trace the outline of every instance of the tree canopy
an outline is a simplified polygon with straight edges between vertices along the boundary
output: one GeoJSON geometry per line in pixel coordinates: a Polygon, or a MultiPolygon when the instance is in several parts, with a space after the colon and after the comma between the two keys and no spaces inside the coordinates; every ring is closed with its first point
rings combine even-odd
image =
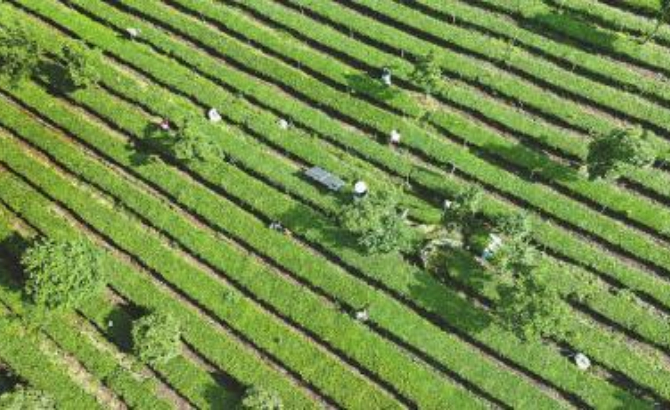
{"type": "Polygon", "coordinates": [[[178,356],[181,352],[181,332],[180,325],[177,320],[170,315],[160,312],[153,312],[142,317],[134,322],[132,330],[133,349],[136,356],[143,362],[149,364],[163,364],[178,356]]]}
{"type": "Polygon", "coordinates": [[[30,297],[37,306],[45,307],[51,309],[76,307],[79,303],[102,289],[105,285],[107,276],[102,261],[102,251],[86,240],[62,241],[56,241],[48,239],[36,243],[25,252],[21,261],[27,276],[25,287],[26,294],[30,297]]]}
{"type": "Polygon", "coordinates": [[[438,56],[435,50],[431,50],[429,53],[418,58],[414,70],[410,76],[411,80],[427,94],[438,92],[442,84],[442,70],[439,63],[438,56]]]}
{"type": "Polygon", "coordinates": [[[42,52],[39,46],[22,24],[11,20],[8,25],[0,28],[0,73],[9,79],[12,84],[17,84],[22,80],[31,76],[34,72],[40,60],[42,52]]]}
{"type": "Polygon", "coordinates": [[[208,135],[199,131],[189,122],[185,122],[183,126],[173,135],[174,140],[172,147],[172,151],[174,155],[178,160],[187,162],[194,161],[200,161],[207,162],[224,158],[223,152],[219,145],[208,135]]]}
{"type": "Polygon", "coordinates": [[[43,392],[35,389],[20,386],[12,391],[4,394],[0,396],[0,410],[55,410],[56,408],[54,401],[47,395],[43,392]]]}
{"type": "Polygon", "coordinates": [[[498,234],[503,237],[503,243],[496,251],[493,256],[489,261],[493,267],[500,271],[512,271],[513,274],[522,274],[534,268],[536,262],[537,254],[535,249],[531,244],[532,223],[527,213],[522,212],[502,216],[498,218],[495,223],[494,231],[498,234]]]}
{"type": "Polygon", "coordinates": [[[498,319],[502,325],[524,340],[563,332],[566,318],[570,315],[567,306],[556,289],[547,283],[546,273],[540,269],[534,269],[514,278],[508,283],[499,286],[500,298],[497,302],[495,308],[498,319]]]}
{"type": "Polygon", "coordinates": [[[96,83],[101,79],[98,71],[93,62],[100,60],[101,53],[97,50],[91,49],[79,41],[67,44],[63,47],[61,60],[67,72],[69,80],[74,88],[85,88],[96,83]]]}
{"type": "Polygon", "coordinates": [[[251,387],[246,392],[242,402],[242,408],[248,410],[282,410],[284,407],[280,397],[274,392],[261,388],[255,387],[251,387]]]}
{"type": "Polygon", "coordinates": [[[356,235],[359,244],[367,253],[387,253],[393,251],[405,251],[410,250],[413,243],[413,235],[404,215],[400,209],[396,193],[390,190],[376,190],[344,207],[339,217],[340,221],[347,230],[356,235]]]}
{"type": "Polygon", "coordinates": [[[467,228],[474,224],[476,218],[481,211],[481,207],[483,198],[483,192],[481,188],[477,186],[468,186],[468,187],[460,191],[453,200],[450,207],[445,210],[444,218],[447,223],[454,223],[464,228],[467,228]]]}
{"type": "Polygon", "coordinates": [[[650,166],[656,160],[657,150],[650,138],[652,134],[639,127],[627,129],[618,129],[594,139],[589,145],[587,160],[588,173],[591,178],[615,179],[631,168],[640,168],[650,166]]]}

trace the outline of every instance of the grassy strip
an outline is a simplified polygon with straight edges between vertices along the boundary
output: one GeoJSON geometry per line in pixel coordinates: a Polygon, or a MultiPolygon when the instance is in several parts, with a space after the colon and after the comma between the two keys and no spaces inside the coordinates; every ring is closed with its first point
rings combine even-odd
{"type": "MultiPolygon", "coordinates": [[[[67,409],[79,409],[83,406],[88,409],[102,409],[101,405],[79,385],[71,379],[63,369],[58,367],[43,350],[42,342],[40,336],[33,331],[27,330],[21,324],[16,315],[4,306],[0,314],[0,359],[11,367],[13,371],[29,382],[31,386],[46,392],[56,400],[60,408],[67,409]]],[[[7,272],[2,270],[3,281],[4,283],[7,272]]],[[[4,176],[0,171],[0,177],[4,176]]]]}
{"type": "Polygon", "coordinates": [[[75,383],[57,366],[51,360],[39,346],[40,342],[39,337],[27,331],[18,322],[7,317],[0,317],[0,339],[4,342],[0,343],[0,358],[32,386],[46,392],[53,397],[61,409],[81,409],[83,405],[88,409],[99,409],[103,408],[96,400],[75,383]]]}
{"type": "MultiPolygon", "coordinates": [[[[148,379],[142,380],[142,377],[122,365],[113,357],[97,349],[87,337],[82,337],[71,318],[52,318],[43,328],[44,332],[61,348],[76,357],[89,372],[116,393],[125,403],[134,408],[145,409],[170,409],[170,405],[156,396],[156,386],[155,381],[148,379]]],[[[8,290],[3,289],[0,296],[5,303],[11,304],[13,311],[22,316],[24,308],[21,304],[20,295],[10,294],[8,290]]]]}

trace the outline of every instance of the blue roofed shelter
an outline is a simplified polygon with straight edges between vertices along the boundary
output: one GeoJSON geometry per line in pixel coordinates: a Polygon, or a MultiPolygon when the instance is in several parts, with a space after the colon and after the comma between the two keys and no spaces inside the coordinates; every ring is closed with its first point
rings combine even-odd
{"type": "Polygon", "coordinates": [[[305,173],[305,175],[312,180],[324,186],[330,190],[336,192],[340,190],[346,183],[338,177],[323,169],[316,166],[309,169],[305,173]]]}

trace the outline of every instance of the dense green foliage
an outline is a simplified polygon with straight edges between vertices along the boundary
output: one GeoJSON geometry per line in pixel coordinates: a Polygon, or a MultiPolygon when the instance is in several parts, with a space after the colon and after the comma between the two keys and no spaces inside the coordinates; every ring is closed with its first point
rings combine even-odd
{"type": "Polygon", "coordinates": [[[352,203],[345,206],[338,217],[344,228],[356,236],[359,245],[368,253],[387,253],[393,251],[409,251],[413,244],[413,234],[406,221],[405,214],[399,207],[398,195],[391,189],[373,191],[362,198],[356,199],[352,203]]]}
{"type": "Polygon", "coordinates": [[[616,179],[624,173],[632,169],[648,167],[653,163],[657,155],[657,150],[650,137],[651,133],[639,127],[627,129],[618,129],[597,138],[589,145],[587,164],[590,177],[595,178],[616,179]]]}
{"type": "Polygon", "coordinates": [[[570,311],[560,295],[552,284],[548,283],[547,275],[540,270],[533,270],[524,272],[513,277],[508,278],[507,282],[499,286],[500,300],[497,301],[495,308],[498,320],[501,324],[521,338],[526,340],[539,337],[553,335],[562,335],[569,317],[570,311]]]}
{"type": "Polygon", "coordinates": [[[432,50],[424,56],[419,57],[415,64],[415,68],[410,77],[411,80],[417,85],[427,94],[432,94],[436,92],[439,92],[442,85],[442,70],[436,50],[432,50]]]}
{"type": "Polygon", "coordinates": [[[76,307],[83,301],[101,290],[106,283],[107,275],[101,262],[102,252],[91,243],[85,240],[67,241],[55,241],[47,239],[36,243],[24,253],[21,261],[27,276],[25,287],[25,292],[37,306],[51,309],[76,307]]]}
{"type": "Polygon", "coordinates": [[[472,185],[465,188],[459,191],[447,209],[445,209],[444,218],[447,225],[457,225],[466,230],[472,227],[476,224],[477,217],[481,213],[484,196],[483,190],[480,187],[472,185]]]}
{"type": "Polygon", "coordinates": [[[280,397],[274,392],[258,387],[252,387],[247,390],[242,402],[242,408],[246,410],[282,410],[284,407],[280,397]]]}
{"type": "Polygon", "coordinates": [[[531,244],[532,235],[533,231],[532,222],[528,214],[522,212],[517,214],[506,215],[498,219],[493,230],[502,237],[502,245],[496,251],[489,262],[499,271],[525,272],[534,267],[538,256],[536,250],[531,244]]]}
{"type": "Polygon", "coordinates": [[[206,162],[224,159],[223,152],[218,144],[210,136],[195,130],[195,127],[187,124],[176,132],[174,136],[173,154],[179,160],[188,162],[191,161],[201,161],[206,162]]]}
{"type": "Polygon", "coordinates": [[[34,72],[40,60],[41,53],[41,49],[37,42],[32,39],[29,33],[22,24],[15,21],[11,21],[5,26],[0,26],[0,74],[9,78],[10,81],[15,84],[26,78],[30,77],[34,72]]]}
{"type": "Polygon", "coordinates": [[[134,322],[132,330],[133,348],[135,355],[142,361],[148,364],[155,365],[164,364],[175,358],[181,354],[181,327],[178,321],[169,314],[158,312],[153,312],[142,317],[134,322]]]}
{"type": "Polygon", "coordinates": [[[69,80],[74,88],[85,88],[98,83],[100,76],[95,63],[101,59],[101,53],[97,50],[93,50],[89,48],[84,44],[80,42],[74,42],[64,46],[62,50],[62,55],[61,60],[67,72],[69,80]]]}
{"type": "Polygon", "coordinates": [[[0,410],[55,410],[56,408],[53,399],[43,392],[35,389],[19,386],[10,392],[0,395],[0,410]]]}

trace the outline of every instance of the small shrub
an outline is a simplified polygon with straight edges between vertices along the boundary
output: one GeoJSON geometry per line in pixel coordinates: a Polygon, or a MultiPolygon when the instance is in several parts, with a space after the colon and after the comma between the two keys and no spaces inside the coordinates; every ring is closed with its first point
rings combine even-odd
{"type": "Polygon", "coordinates": [[[180,354],[181,350],[181,331],[179,323],[170,315],[158,312],[155,312],[144,316],[133,323],[132,336],[134,353],[142,362],[153,365],[162,364],[166,363],[180,354]]]}
{"type": "Polygon", "coordinates": [[[636,128],[616,130],[610,133],[600,136],[590,143],[587,158],[588,173],[591,178],[603,178],[611,180],[616,179],[629,169],[647,167],[653,164],[657,155],[657,149],[651,141],[649,132],[638,127],[636,128]]]}
{"type": "Polygon", "coordinates": [[[345,228],[356,236],[360,246],[368,253],[387,253],[393,251],[409,251],[413,244],[413,234],[403,214],[399,209],[397,197],[393,191],[389,190],[371,192],[366,196],[345,207],[339,217],[340,221],[345,228]]]}
{"type": "Polygon", "coordinates": [[[172,147],[172,151],[174,155],[178,160],[187,162],[196,161],[209,162],[224,158],[223,152],[219,145],[215,143],[211,137],[203,133],[196,130],[193,126],[186,123],[174,136],[174,143],[172,147]]]}
{"type": "Polygon", "coordinates": [[[16,84],[32,75],[40,61],[42,52],[40,47],[32,38],[24,26],[16,22],[11,22],[5,27],[0,27],[0,74],[8,78],[12,84],[16,84]]]}
{"type": "Polygon", "coordinates": [[[65,45],[62,50],[62,59],[63,65],[67,72],[70,83],[76,88],[84,88],[98,83],[100,79],[100,75],[94,63],[100,59],[100,52],[89,48],[85,45],[79,42],[75,42],[70,44],[65,45]]]}
{"type": "Polygon", "coordinates": [[[458,193],[452,202],[450,208],[445,211],[444,219],[447,224],[455,224],[466,230],[476,224],[478,215],[480,214],[483,197],[483,192],[481,188],[476,186],[469,186],[458,193]]]}
{"type": "Polygon", "coordinates": [[[427,94],[432,94],[439,91],[442,85],[442,71],[435,50],[431,50],[428,54],[419,58],[415,65],[415,68],[410,77],[413,82],[418,86],[427,94]]]}

